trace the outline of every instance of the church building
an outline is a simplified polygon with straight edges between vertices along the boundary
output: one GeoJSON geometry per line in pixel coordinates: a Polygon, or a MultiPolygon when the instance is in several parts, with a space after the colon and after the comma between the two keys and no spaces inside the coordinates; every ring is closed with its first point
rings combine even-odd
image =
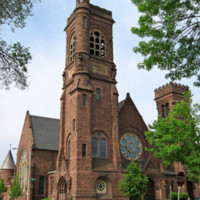
{"type": "MultiPolygon", "coordinates": [[[[175,164],[166,169],[159,159],[155,158],[144,149],[149,146],[144,134],[148,129],[142,117],[138,111],[129,93],[122,102],[118,102],[118,92],[116,86],[116,66],[113,60],[113,20],[111,11],[92,5],[89,0],[77,0],[75,9],[68,19],[65,30],[67,35],[66,46],[66,63],[63,75],[63,91],[61,97],[60,119],[54,119],[45,117],[33,116],[27,111],[18,148],[16,166],[14,164],[10,150],[4,163],[1,168],[1,176],[4,180],[5,184],[9,186],[14,173],[19,173],[23,194],[18,200],[40,200],[48,197],[54,200],[123,200],[130,200],[118,190],[118,182],[124,177],[127,165],[131,162],[137,162],[142,168],[149,180],[144,200],[166,200],[170,190],[177,191],[176,176],[179,171],[187,172],[183,166],[175,164]]],[[[186,86],[170,82],[170,83],[155,90],[155,99],[157,106],[158,114],[165,117],[177,100],[183,100],[183,93],[190,89],[186,86]]],[[[182,192],[188,192],[192,199],[200,194],[200,185],[187,181],[182,188],[182,192]]],[[[8,193],[3,200],[9,199],[8,193]]]]}

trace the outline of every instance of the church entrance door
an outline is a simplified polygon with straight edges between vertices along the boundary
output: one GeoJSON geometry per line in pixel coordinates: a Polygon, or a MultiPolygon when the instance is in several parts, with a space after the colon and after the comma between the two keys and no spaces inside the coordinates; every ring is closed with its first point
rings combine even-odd
{"type": "Polygon", "coordinates": [[[67,183],[64,177],[60,178],[58,185],[58,200],[66,200],[67,192],[67,183]]]}
{"type": "Polygon", "coordinates": [[[153,181],[154,180],[149,179],[147,186],[147,191],[144,197],[144,200],[156,200],[155,191],[155,185],[153,181]]]}

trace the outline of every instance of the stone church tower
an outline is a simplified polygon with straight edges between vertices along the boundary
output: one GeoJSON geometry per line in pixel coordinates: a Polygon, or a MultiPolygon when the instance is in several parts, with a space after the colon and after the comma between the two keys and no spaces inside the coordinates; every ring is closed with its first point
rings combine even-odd
{"type": "Polygon", "coordinates": [[[106,199],[120,199],[121,193],[117,192],[118,180],[122,178],[119,143],[118,122],[118,93],[116,87],[116,68],[113,62],[113,52],[112,29],[113,21],[111,12],[90,4],[88,0],[76,0],[76,8],[67,21],[67,25],[65,29],[67,36],[66,61],[66,66],[63,75],[63,93],[61,98],[60,139],[57,163],[57,170],[56,184],[58,189],[54,191],[54,197],[58,199],[93,199],[100,197],[106,199]]]}
{"type": "Polygon", "coordinates": [[[161,115],[162,117],[166,117],[169,111],[172,109],[173,105],[175,105],[176,101],[184,100],[184,96],[183,93],[187,93],[189,91],[189,87],[184,85],[179,84],[171,82],[170,83],[158,88],[158,89],[155,90],[155,100],[157,105],[158,115],[161,115]]]}

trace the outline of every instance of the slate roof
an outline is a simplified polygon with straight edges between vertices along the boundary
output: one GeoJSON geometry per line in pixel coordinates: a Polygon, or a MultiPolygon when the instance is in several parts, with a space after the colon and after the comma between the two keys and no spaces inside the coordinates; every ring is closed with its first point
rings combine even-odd
{"type": "Polygon", "coordinates": [[[125,102],[125,100],[124,100],[118,103],[118,111],[120,111],[123,106],[125,102]]]}
{"type": "MultiPolygon", "coordinates": [[[[58,119],[43,117],[30,115],[31,123],[33,134],[34,141],[35,147],[36,149],[47,150],[53,150],[58,151],[59,147],[59,143],[60,125],[60,120],[58,119]]],[[[122,108],[125,102],[125,100],[124,100],[118,103],[119,112],[121,108],[122,108]]]]}
{"type": "Polygon", "coordinates": [[[42,117],[34,116],[30,115],[31,123],[33,134],[34,141],[35,147],[36,149],[47,150],[53,150],[58,151],[59,145],[59,141],[60,125],[60,121],[61,120],[57,119],[42,117]]]}
{"type": "Polygon", "coordinates": [[[7,155],[1,168],[2,169],[7,169],[5,170],[10,169],[14,169],[15,167],[15,165],[14,160],[10,149],[7,155]]]}

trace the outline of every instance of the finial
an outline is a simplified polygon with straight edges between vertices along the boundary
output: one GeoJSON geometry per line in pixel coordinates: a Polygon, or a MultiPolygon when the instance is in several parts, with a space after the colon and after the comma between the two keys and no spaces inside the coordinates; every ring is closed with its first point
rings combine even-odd
{"type": "Polygon", "coordinates": [[[79,7],[89,5],[90,1],[91,0],[76,0],[76,7],[79,7]]]}
{"type": "Polygon", "coordinates": [[[11,151],[11,146],[12,146],[10,143],[9,147],[10,145],[10,149],[11,151]]]}

